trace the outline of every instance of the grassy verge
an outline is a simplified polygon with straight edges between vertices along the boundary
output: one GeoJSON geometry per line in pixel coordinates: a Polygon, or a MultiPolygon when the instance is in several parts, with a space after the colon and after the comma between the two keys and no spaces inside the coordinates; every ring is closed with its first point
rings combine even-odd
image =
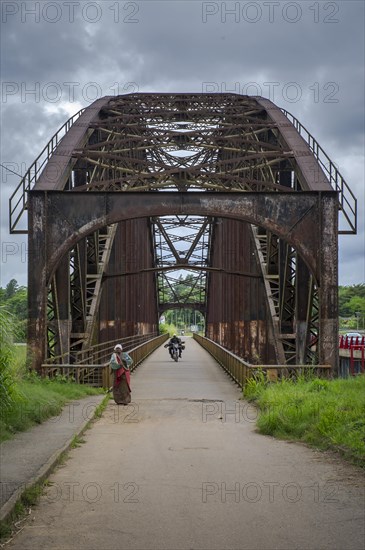
{"type": "MultiPolygon", "coordinates": [[[[49,483],[48,479],[41,479],[33,485],[26,488],[15,505],[9,517],[5,520],[0,521],[0,545],[2,547],[9,543],[18,531],[22,529],[21,524],[26,521],[32,507],[38,504],[39,501],[49,483]],[[4,544],[1,543],[5,540],[4,544]]],[[[60,465],[64,464],[68,458],[70,450],[81,446],[85,441],[83,437],[84,432],[90,427],[95,419],[101,416],[108,403],[110,396],[107,394],[103,400],[98,406],[95,411],[93,419],[90,420],[79,434],[75,434],[68,450],[62,451],[52,469],[52,471],[60,465]]]]}
{"type": "Polygon", "coordinates": [[[365,376],[352,377],[348,379],[326,380],[315,378],[299,378],[298,381],[284,380],[274,384],[269,384],[262,373],[255,379],[249,380],[244,391],[244,396],[249,400],[256,402],[260,410],[257,426],[261,433],[284,439],[301,441],[321,449],[332,449],[340,452],[348,459],[360,465],[365,467],[365,376]]]}
{"type": "Polygon", "coordinates": [[[19,530],[19,524],[27,519],[27,512],[30,508],[38,503],[44,489],[45,482],[41,482],[25,490],[19,500],[16,504],[9,518],[4,521],[0,521],[0,541],[8,539],[19,530]],[[14,523],[18,521],[18,523],[14,523]]]}
{"type": "Polygon", "coordinates": [[[25,346],[17,346],[14,360],[12,366],[12,372],[15,383],[15,397],[12,403],[1,410],[0,421],[0,442],[9,439],[17,432],[26,430],[44,421],[53,416],[57,416],[67,402],[89,396],[103,393],[103,389],[68,382],[63,376],[56,380],[42,379],[34,374],[26,373],[25,364],[25,346]]]}

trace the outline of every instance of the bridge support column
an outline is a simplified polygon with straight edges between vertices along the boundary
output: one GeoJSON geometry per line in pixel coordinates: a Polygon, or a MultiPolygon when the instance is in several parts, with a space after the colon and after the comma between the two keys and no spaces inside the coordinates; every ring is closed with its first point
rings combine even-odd
{"type": "Polygon", "coordinates": [[[332,373],[337,377],[339,370],[338,329],[338,218],[338,200],[337,195],[326,194],[321,197],[321,205],[319,209],[320,215],[320,227],[321,243],[319,253],[319,271],[320,275],[319,288],[319,364],[330,364],[332,367],[332,373]]]}
{"type": "Polygon", "coordinates": [[[32,368],[39,369],[46,355],[46,312],[47,295],[46,276],[46,254],[47,242],[46,219],[46,194],[33,195],[29,192],[28,201],[28,223],[29,227],[28,240],[28,251],[29,255],[28,270],[28,363],[32,368]]]}

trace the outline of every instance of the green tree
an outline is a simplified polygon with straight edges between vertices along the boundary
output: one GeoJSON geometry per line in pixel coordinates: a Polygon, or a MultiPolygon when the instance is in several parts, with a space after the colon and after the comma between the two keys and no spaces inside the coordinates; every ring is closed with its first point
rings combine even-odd
{"type": "Polygon", "coordinates": [[[18,284],[16,280],[12,278],[6,286],[5,291],[5,300],[7,300],[14,296],[18,288],[18,284]]]}
{"type": "Polygon", "coordinates": [[[359,285],[345,286],[340,286],[338,295],[339,297],[339,315],[344,317],[353,315],[355,311],[362,311],[362,301],[358,302],[357,301],[351,302],[352,298],[358,298],[361,300],[365,299],[365,284],[357,284],[359,285]],[[357,304],[361,308],[356,310],[356,304],[357,304]]]}
{"type": "Polygon", "coordinates": [[[6,306],[8,310],[19,320],[27,320],[27,289],[24,287],[19,287],[16,291],[6,302],[6,306]]]}
{"type": "Polygon", "coordinates": [[[351,329],[356,329],[365,328],[365,284],[356,284],[358,285],[346,286],[340,286],[338,295],[339,297],[339,315],[342,319],[341,322],[342,328],[351,329]]]}
{"type": "Polygon", "coordinates": [[[363,298],[359,296],[354,296],[349,300],[348,305],[348,307],[353,314],[360,313],[362,317],[363,316],[365,315],[365,298],[363,298]]]}

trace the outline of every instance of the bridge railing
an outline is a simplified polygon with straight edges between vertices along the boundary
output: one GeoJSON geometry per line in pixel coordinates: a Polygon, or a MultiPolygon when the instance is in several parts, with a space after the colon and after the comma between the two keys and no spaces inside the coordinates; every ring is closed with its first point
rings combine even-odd
{"type": "Polygon", "coordinates": [[[245,361],[223,347],[209,339],[194,332],[193,337],[204,349],[206,349],[214,358],[233,379],[241,388],[243,388],[247,379],[249,378],[249,372],[250,364],[245,361]]]}
{"type": "Polygon", "coordinates": [[[27,192],[33,187],[46,164],[51,157],[59,143],[74,123],[81,115],[85,111],[85,107],[67,120],[52,137],[44,148],[29,168],[14,191],[9,200],[9,233],[26,234],[28,229],[16,229],[27,208],[27,192]]]}
{"type": "Polygon", "coordinates": [[[365,335],[358,337],[354,337],[340,336],[339,341],[340,371],[340,376],[344,378],[351,376],[354,376],[365,373],[365,335]]]}
{"type": "Polygon", "coordinates": [[[124,350],[128,351],[145,342],[158,336],[158,332],[150,332],[152,333],[139,334],[109,341],[87,347],[79,351],[73,352],[72,350],[56,356],[51,357],[45,360],[44,364],[60,364],[71,363],[78,364],[80,363],[99,364],[108,360],[116,344],[122,344],[124,350]]]}
{"type": "Polygon", "coordinates": [[[193,337],[200,345],[205,348],[241,388],[243,388],[247,380],[255,375],[255,371],[261,371],[266,372],[268,379],[274,381],[281,377],[295,376],[296,373],[308,370],[314,371],[318,374],[327,375],[331,372],[331,365],[254,365],[249,363],[208,338],[199,335],[194,333],[193,337]]]}
{"type": "Polygon", "coordinates": [[[311,150],[323,169],[333,189],[339,192],[339,201],[340,211],[344,217],[349,229],[345,229],[339,228],[339,234],[356,234],[357,230],[357,199],[341,174],[329,157],[310,132],[301,124],[299,120],[283,108],[281,110],[290,121],[299,133],[308,144],[311,150]]]}
{"type": "MultiPolygon", "coordinates": [[[[76,364],[42,364],[40,371],[41,376],[52,378],[59,376],[64,376],[71,379],[77,383],[82,384],[87,384],[92,386],[108,388],[112,385],[112,376],[109,365],[110,354],[107,361],[102,362],[95,364],[84,364],[80,363],[76,364]]],[[[128,350],[129,355],[131,356],[134,362],[131,371],[132,371],[156,349],[168,339],[168,334],[162,334],[146,341],[128,350]]]]}

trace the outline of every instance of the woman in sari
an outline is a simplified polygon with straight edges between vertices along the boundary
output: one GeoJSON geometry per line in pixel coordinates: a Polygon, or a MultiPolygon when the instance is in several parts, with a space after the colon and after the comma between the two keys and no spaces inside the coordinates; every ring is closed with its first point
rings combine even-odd
{"type": "Polygon", "coordinates": [[[110,362],[110,366],[114,373],[113,392],[113,397],[116,403],[126,405],[131,402],[130,372],[133,361],[129,354],[122,351],[123,349],[121,344],[117,344],[114,349],[110,362]]]}

